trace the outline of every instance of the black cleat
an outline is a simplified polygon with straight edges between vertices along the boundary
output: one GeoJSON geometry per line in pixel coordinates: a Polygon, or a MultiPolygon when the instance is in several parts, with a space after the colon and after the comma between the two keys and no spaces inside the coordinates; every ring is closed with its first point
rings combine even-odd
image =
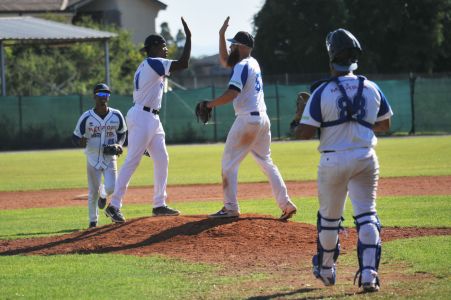
{"type": "Polygon", "coordinates": [[[180,215],[180,211],[171,208],[167,206],[160,206],[162,207],[153,208],[152,211],[152,215],[155,216],[176,216],[180,215]]]}
{"type": "Polygon", "coordinates": [[[110,205],[105,209],[105,212],[106,216],[111,218],[112,222],[117,223],[123,223],[125,222],[125,218],[122,214],[120,210],[110,205]]]}
{"type": "Polygon", "coordinates": [[[98,202],[98,207],[99,209],[103,209],[105,208],[107,199],[105,198],[99,197],[98,202]]]}
{"type": "Polygon", "coordinates": [[[97,222],[90,222],[89,224],[89,228],[93,228],[97,227],[97,222]]]}

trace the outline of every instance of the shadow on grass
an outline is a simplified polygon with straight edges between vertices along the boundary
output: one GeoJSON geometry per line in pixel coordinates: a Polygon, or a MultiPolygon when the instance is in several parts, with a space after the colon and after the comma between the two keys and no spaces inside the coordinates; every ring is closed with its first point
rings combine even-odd
{"type": "MultiPolygon", "coordinates": [[[[61,254],[61,250],[51,251],[55,248],[72,244],[72,248],[63,254],[73,253],[82,254],[119,252],[125,250],[129,250],[163,242],[178,236],[195,236],[202,232],[221,225],[240,221],[248,218],[238,219],[240,218],[216,219],[203,219],[185,223],[181,225],[170,228],[149,236],[148,238],[137,243],[133,243],[118,245],[108,245],[101,248],[96,244],[97,248],[83,249],[83,245],[77,248],[77,243],[85,241],[95,241],[96,237],[106,235],[112,231],[124,229],[126,235],[128,227],[140,226],[135,224],[143,218],[137,218],[122,224],[115,224],[91,230],[86,230],[74,233],[69,237],[51,237],[57,240],[52,241],[44,240],[41,244],[30,246],[30,245],[4,251],[0,253],[1,256],[24,254],[61,254]],[[32,253],[41,251],[41,253],[32,253]]],[[[257,217],[251,219],[270,219],[272,218],[257,217]]]]}
{"type": "Polygon", "coordinates": [[[74,232],[80,230],[80,228],[75,228],[73,229],[69,229],[57,231],[39,232],[16,233],[15,234],[5,235],[0,235],[0,240],[5,239],[9,239],[10,237],[27,238],[31,238],[41,236],[49,236],[53,235],[66,234],[74,232]]]}

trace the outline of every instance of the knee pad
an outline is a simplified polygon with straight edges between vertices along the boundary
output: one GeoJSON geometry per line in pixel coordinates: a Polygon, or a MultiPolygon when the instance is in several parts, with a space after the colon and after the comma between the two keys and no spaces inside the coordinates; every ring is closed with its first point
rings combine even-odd
{"type": "Polygon", "coordinates": [[[318,233],[317,242],[317,255],[314,256],[313,260],[313,264],[319,269],[323,268],[323,259],[324,253],[333,253],[333,259],[334,263],[335,263],[340,253],[340,242],[338,237],[337,242],[333,249],[325,249],[321,244],[319,235],[321,231],[326,230],[337,231],[337,234],[342,229],[341,222],[345,220],[342,217],[338,219],[331,219],[322,217],[318,211],[317,218],[317,229],[318,233]],[[323,226],[322,222],[323,220],[329,223],[328,226],[323,226]]]}
{"type": "MultiPolygon", "coordinates": [[[[359,269],[356,274],[354,280],[354,284],[358,276],[359,278],[358,284],[359,288],[362,284],[362,271],[368,269],[377,272],[379,266],[381,255],[382,247],[380,235],[377,239],[373,244],[363,243],[360,236],[363,226],[367,225],[371,225],[376,227],[377,231],[380,233],[382,227],[379,219],[376,212],[367,212],[353,217],[355,221],[354,222],[356,226],[358,235],[357,252],[358,259],[359,265],[359,269]],[[375,256],[374,265],[366,265],[364,262],[364,252],[368,249],[375,249],[375,256]]],[[[379,279],[376,275],[376,284],[379,285],[379,279]]]]}

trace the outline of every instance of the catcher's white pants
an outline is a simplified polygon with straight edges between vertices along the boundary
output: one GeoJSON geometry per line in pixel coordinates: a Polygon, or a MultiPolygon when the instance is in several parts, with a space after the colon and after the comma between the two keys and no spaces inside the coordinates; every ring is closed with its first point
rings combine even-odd
{"type": "Polygon", "coordinates": [[[116,161],[111,161],[106,169],[97,169],[93,167],[87,161],[87,168],[88,190],[88,213],[90,222],[98,222],[98,200],[99,196],[106,197],[112,194],[114,190],[117,176],[117,166],[116,161]],[[104,185],[101,184],[101,179],[103,173],[104,179],[104,185]]]}
{"type": "Polygon", "coordinates": [[[278,169],[272,161],[270,148],[271,140],[270,122],[267,114],[263,112],[258,116],[253,116],[249,114],[237,116],[228,134],[222,160],[222,176],[224,199],[224,208],[231,210],[239,210],[237,198],[237,183],[239,165],[246,155],[250,152],[269,180],[271,185],[273,194],[279,207],[283,210],[290,201],[286,186],[278,169]]]}
{"type": "Polygon", "coordinates": [[[165,134],[158,115],[143,110],[142,106],[134,105],[128,112],[126,117],[128,129],[128,149],[127,156],[119,172],[115,190],[111,199],[111,205],[117,208],[122,208],[122,200],[127,189],[132,175],[138,166],[143,156],[146,149],[153,160],[154,166],[154,189],[153,206],[158,207],[166,205],[166,201],[167,195],[166,191],[169,159],[165,143],[165,134]]]}
{"type": "MultiPolygon", "coordinates": [[[[374,149],[370,148],[359,148],[357,149],[327,153],[322,153],[318,169],[318,184],[319,202],[320,206],[319,211],[322,217],[329,219],[336,219],[341,218],[345,207],[345,203],[348,193],[353,207],[354,215],[358,215],[368,212],[376,212],[376,194],[379,175],[379,163],[374,149]]],[[[375,245],[379,239],[379,233],[373,225],[362,226],[359,233],[359,239],[363,242],[367,244],[375,245]]],[[[319,240],[324,249],[334,249],[338,239],[338,232],[334,230],[322,230],[319,234],[319,240]]],[[[364,265],[374,265],[375,249],[369,249],[364,252],[363,259],[364,265]]],[[[333,265],[333,253],[324,252],[323,265],[329,267],[333,265]]],[[[328,226],[327,222],[322,221],[322,226],[328,226]]]]}

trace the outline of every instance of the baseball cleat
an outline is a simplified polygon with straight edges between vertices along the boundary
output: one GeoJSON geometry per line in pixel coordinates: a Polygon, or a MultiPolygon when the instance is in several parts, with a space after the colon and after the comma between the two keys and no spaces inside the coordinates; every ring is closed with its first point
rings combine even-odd
{"type": "Polygon", "coordinates": [[[123,223],[125,222],[125,218],[122,214],[120,210],[110,205],[105,209],[105,212],[106,216],[111,218],[112,222],[117,223],[123,223]]]}
{"type": "Polygon", "coordinates": [[[378,292],[380,288],[378,284],[376,283],[364,283],[362,284],[363,292],[367,293],[374,292],[378,292]]]}
{"type": "Polygon", "coordinates": [[[324,267],[320,268],[318,262],[318,256],[314,255],[312,260],[313,266],[313,273],[315,277],[316,278],[322,281],[325,286],[330,286],[335,285],[336,282],[336,278],[335,267],[329,267],[331,268],[324,267]]]}
{"type": "Polygon", "coordinates": [[[97,227],[97,222],[90,222],[89,224],[89,228],[93,228],[97,227]]]}
{"type": "Polygon", "coordinates": [[[107,199],[105,198],[99,197],[98,202],[98,207],[99,209],[103,209],[105,208],[107,199]]]}
{"type": "Polygon", "coordinates": [[[282,212],[282,214],[279,219],[282,220],[287,220],[291,218],[292,216],[296,214],[297,210],[297,208],[293,203],[289,202],[286,207],[282,212]]]}
{"type": "Polygon", "coordinates": [[[152,211],[152,215],[155,216],[176,216],[180,215],[180,211],[171,208],[167,206],[160,206],[162,207],[153,208],[152,211]]]}
{"type": "Polygon", "coordinates": [[[221,210],[216,213],[208,215],[208,218],[214,219],[215,218],[230,218],[239,217],[240,213],[238,210],[229,210],[224,207],[221,210]]]}

